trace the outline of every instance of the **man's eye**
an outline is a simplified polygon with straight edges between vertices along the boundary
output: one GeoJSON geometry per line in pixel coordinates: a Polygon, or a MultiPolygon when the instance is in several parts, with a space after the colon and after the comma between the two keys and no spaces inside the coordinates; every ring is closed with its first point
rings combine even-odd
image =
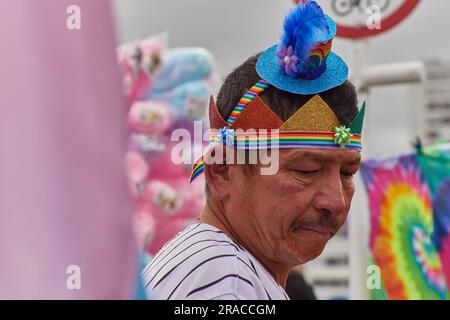
{"type": "Polygon", "coordinates": [[[306,176],[310,176],[315,174],[320,171],[318,170],[296,170],[296,172],[302,175],[306,176]]]}
{"type": "Polygon", "coordinates": [[[342,172],[342,175],[346,178],[353,178],[355,174],[355,173],[347,171],[348,172],[342,172]]]}

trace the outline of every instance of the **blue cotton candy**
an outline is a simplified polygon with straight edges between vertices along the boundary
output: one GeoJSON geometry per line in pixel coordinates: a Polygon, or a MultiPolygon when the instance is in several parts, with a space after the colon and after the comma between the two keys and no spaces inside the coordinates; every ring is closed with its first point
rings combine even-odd
{"type": "Polygon", "coordinates": [[[161,69],[157,72],[152,90],[155,93],[166,91],[170,90],[181,84],[188,82],[202,79],[211,75],[213,70],[213,64],[211,55],[205,49],[199,48],[184,48],[171,51],[167,55],[161,69]]]}

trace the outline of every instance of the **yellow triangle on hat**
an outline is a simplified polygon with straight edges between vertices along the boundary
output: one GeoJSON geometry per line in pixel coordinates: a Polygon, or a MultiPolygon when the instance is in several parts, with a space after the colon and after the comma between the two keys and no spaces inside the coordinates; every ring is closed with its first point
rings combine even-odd
{"type": "Polygon", "coordinates": [[[340,122],[335,114],[323,99],[318,95],[316,95],[306,103],[279,128],[280,131],[295,131],[318,132],[334,132],[335,128],[341,126],[340,122]]]}

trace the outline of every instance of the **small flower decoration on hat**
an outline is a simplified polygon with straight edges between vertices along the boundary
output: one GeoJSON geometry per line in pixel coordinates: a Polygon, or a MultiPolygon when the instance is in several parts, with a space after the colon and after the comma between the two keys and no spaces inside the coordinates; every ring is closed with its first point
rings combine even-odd
{"type": "Polygon", "coordinates": [[[293,72],[297,72],[297,68],[296,66],[298,62],[298,57],[294,54],[294,50],[292,46],[285,47],[287,46],[285,44],[281,44],[280,48],[276,53],[277,57],[280,59],[279,63],[279,67],[284,70],[287,75],[289,75],[293,72]]]}
{"type": "Polygon", "coordinates": [[[351,137],[350,128],[348,128],[344,125],[335,128],[335,138],[334,143],[340,145],[340,148],[345,148],[346,144],[350,143],[351,139],[351,137]]]}
{"type": "Polygon", "coordinates": [[[229,146],[234,146],[235,134],[235,133],[234,129],[231,129],[227,127],[223,127],[225,128],[219,129],[218,140],[218,142],[229,146]]]}

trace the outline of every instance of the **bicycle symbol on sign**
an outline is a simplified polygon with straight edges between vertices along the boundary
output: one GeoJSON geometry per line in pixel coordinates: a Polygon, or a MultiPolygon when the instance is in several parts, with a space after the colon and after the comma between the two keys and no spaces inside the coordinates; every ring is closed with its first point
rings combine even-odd
{"type": "Polygon", "coordinates": [[[340,16],[346,16],[352,13],[356,8],[361,12],[365,11],[369,7],[374,5],[379,7],[381,12],[384,12],[388,8],[390,4],[390,0],[332,0],[331,6],[333,11],[340,16]]]}

